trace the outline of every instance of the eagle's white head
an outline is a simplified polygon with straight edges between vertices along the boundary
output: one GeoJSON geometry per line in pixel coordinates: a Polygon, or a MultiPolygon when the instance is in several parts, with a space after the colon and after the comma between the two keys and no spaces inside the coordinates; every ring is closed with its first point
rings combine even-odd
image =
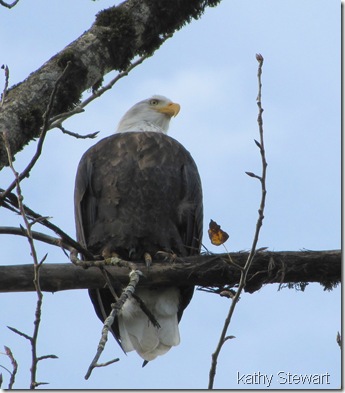
{"type": "Polygon", "coordinates": [[[150,131],[167,133],[171,118],[179,113],[180,105],[163,96],[155,95],[154,96],[139,102],[129,109],[122,118],[119,123],[117,128],[117,132],[144,131],[150,131]]]}

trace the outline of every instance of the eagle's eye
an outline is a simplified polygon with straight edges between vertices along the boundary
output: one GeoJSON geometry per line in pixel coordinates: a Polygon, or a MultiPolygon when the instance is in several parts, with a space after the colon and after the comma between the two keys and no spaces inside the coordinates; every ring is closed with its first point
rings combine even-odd
{"type": "Polygon", "coordinates": [[[151,106],[155,106],[158,105],[159,101],[156,99],[151,99],[149,103],[150,103],[151,106]]]}

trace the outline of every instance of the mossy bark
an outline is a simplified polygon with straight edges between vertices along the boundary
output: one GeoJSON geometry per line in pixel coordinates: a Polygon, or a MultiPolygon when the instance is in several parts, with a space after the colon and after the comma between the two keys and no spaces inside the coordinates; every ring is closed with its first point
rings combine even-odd
{"type": "MultiPolygon", "coordinates": [[[[25,80],[9,90],[0,111],[0,133],[6,131],[9,144],[13,156],[32,140],[38,136],[43,122],[43,117],[56,82],[61,75],[67,63],[70,63],[69,70],[59,90],[53,106],[52,117],[77,106],[82,93],[86,90],[100,85],[104,75],[113,70],[124,70],[136,55],[151,54],[162,44],[164,34],[171,34],[193,19],[199,18],[207,6],[214,6],[221,0],[196,0],[192,1],[178,0],[127,0],[118,6],[102,11],[97,15],[94,24],[81,36],[49,60],[25,80]]],[[[0,169],[8,163],[7,154],[2,138],[0,138],[0,169]]]]}

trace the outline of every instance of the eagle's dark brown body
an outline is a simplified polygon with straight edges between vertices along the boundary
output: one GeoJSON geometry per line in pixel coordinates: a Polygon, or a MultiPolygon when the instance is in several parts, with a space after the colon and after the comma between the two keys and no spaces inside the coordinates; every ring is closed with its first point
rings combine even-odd
{"type": "MultiPolygon", "coordinates": [[[[78,241],[96,255],[110,256],[113,252],[128,260],[143,260],[145,252],[154,256],[158,251],[172,252],[179,256],[195,255],[200,252],[203,213],[201,184],[197,168],[188,151],[178,142],[165,134],[156,132],[126,132],[115,134],[102,140],[87,151],[81,159],[77,172],[75,192],[75,212],[78,241]]],[[[101,310],[101,302],[107,314],[110,310],[110,305],[114,300],[107,289],[89,291],[98,316],[103,322],[104,316],[101,310]]],[[[178,312],[179,321],[183,311],[193,295],[193,287],[180,288],[180,302],[178,312]]],[[[113,331],[120,342],[119,329],[115,320],[113,331]]]]}
{"type": "Polygon", "coordinates": [[[199,252],[202,227],[202,200],[200,179],[194,161],[184,147],[174,139],[162,133],[149,132],[129,132],[116,134],[102,140],[85,153],[79,165],[75,193],[76,217],[78,239],[94,254],[117,252],[123,259],[143,260],[143,254],[147,252],[153,255],[158,251],[170,251],[182,256],[192,255],[199,252]]]}

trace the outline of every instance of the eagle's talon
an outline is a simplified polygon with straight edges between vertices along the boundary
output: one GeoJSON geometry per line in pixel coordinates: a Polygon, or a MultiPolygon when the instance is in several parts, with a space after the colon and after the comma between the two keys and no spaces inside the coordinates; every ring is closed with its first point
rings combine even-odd
{"type": "Polygon", "coordinates": [[[111,250],[107,247],[106,247],[102,250],[101,255],[104,259],[114,258],[112,257],[119,258],[120,258],[120,255],[117,253],[113,251],[109,251],[111,250]]]}
{"type": "Polygon", "coordinates": [[[171,252],[162,251],[158,251],[155,255],[162,259],[171,263],[175,262],[177,258],[177,255],[175,253],[171,252]]]}
{"type": "Polygon", "coordinates": [[[147,269],[149,269],[152,263],[152,258],[150,254],[146,252],[145,254],[144,252],[144,258],[147,269]]]}

